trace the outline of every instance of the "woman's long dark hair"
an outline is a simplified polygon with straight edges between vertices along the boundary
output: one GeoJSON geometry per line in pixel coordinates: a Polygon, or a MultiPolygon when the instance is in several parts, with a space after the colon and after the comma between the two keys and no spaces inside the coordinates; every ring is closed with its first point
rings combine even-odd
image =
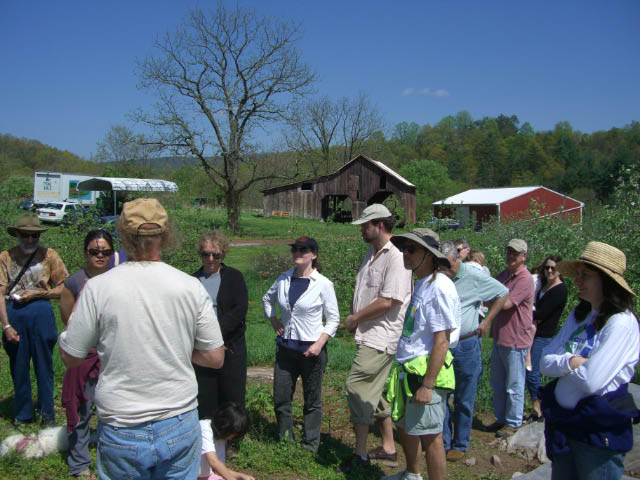
{"type": "MultiPolygon", "coordinates": [[[[633,296],[618,284],[610,277],[598,269],[585,263],[585,267],[595,272],[600,276],[602,283],[603,297],[604,297],[597,316],[593,323],[596,330],[599,331],[603,328],[610,317],[618,313],[621,313],[627,310],[632,311],[633,303],[633,296]]],[[[591,311],[592,307],[590,303],[581,299],[577,307],[575,308],[574,315],[578,323],[582,322],[588,315],[591,311]]]]}
{"type": "MultiPolygon", "coordinates": [[[[558,255],[551,254],[546,257],[539,267],[536,268],[536,272],[540,280],[540,286],[543,287],[547,284],[547,279],[545,274],[545,267],[546,263],[550,260],[556,263],[556,266],[561,260],[562,262],[562,258],[558,255]]],[[[564,281],[562,275],[560,274],[559,280],[564,281]]]]}

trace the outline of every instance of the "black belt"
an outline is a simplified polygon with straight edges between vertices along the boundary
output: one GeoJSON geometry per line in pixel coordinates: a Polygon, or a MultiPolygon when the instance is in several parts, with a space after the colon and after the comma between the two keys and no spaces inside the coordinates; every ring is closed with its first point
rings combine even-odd
{"type": "Polygon", "coordinates": [[[459,341],[464,340],[468,338],[470,338],[474,336],[477,336],[478,333],[477,330],[475,330],[471,332],[463,335],[460,335],[459,340],[459,341]]]}

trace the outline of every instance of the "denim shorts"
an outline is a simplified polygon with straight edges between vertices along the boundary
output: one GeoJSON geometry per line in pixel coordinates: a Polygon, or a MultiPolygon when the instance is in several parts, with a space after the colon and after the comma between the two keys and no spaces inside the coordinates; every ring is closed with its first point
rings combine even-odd
{"type": "Polygon", "coordinates": [[[425,405],[417,404],[410,400],[406,404],[404,416],[397,421],[396,425],[404,430],[407,434],[416,436],[437,434],[442,432],[446,410],[446,391],[434,387],[432,394],[432,398],[431,402],[425,405]]]}
{"type": "Polygon", "coordinates": [[[97,468],[101,480],[120,480],[132,478],[163,479],[196,479],[200,463],[201,445],[201,434],[197,409],[163,420],[147,422],[131,427],[118,427],[99,422],[98,427],[97,468]]]}

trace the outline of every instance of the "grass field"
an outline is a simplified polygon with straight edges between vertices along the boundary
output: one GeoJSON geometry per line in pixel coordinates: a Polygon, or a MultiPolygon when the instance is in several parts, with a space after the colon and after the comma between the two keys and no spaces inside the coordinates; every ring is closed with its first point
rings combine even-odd
{"type": "MultiPolygon", "coordinates": [[[[274,358],[274,333],[262,314],[261,298],[278,274],[289,266],[290,256],[286,243],[302,235],[314,236],[320,243],[320,261],[325,266],[324,274],[334,282],[342,317],[348,312],[357,270],[366,248],[360,237],[358,228],[354,226],[296,219],[266,218],[246,214],[241,217],[242,231],[232,241],[255,241],[261,245],[232,247],[224,262],[243,271],[249,292],[249,306],[247,336],[249,365],[272,366],[274,358]]],[[[252,473],[256,478],[283,479],[307,478],[312,479],[346,478],[334,471],[335,466],[351,452],[352,434],[342,387],[355,352],[352,335],[340,328],[336,337],[329,344],[329,362],[323,388],[324,399],[323,441],[319,455],[313,456],[294,443],[276,442],[271,383],[249,382],[246,403],[252,419],[252,432],[242,441],[239,455],[231,461],[232,468],[252,473]]],[[[442,240],[466,235],[472,244],[486,253],[488,265],[495,275],[504,265],[503,252],[507,240],[513,236],[527,238],[533,247],[528,264],[535,265],[547,252],[557,251],[567,258],[576,254],[582,246],[584,233],[575,231],[570,227],[561,227],[557,221],[554,225],[523,225],[516,227],[500,227],[482,232],[443,232],[442,240]],[[556,249],[559,234],[563,243],[556,249]]],[[[199,235],[213,228],[221,228],[224,224],[224,211],[177,207],[170,211],[182,239],[182,247],[164,256],[166,262],[188,273],[195,271],[200,266],[195,247],[199,235]]],[[[0,479],[68,479],[65,455],[52,455],[42,460],[24,461],[16,453],[0,459],[0,479]]],[[[58,250],[71,274],[83,264],[81,241],[85,233],[94,226],[89,221],[70,227],[53,227],[42,236],[42,244],[58,250]]],[[[12,432],[13,391],[6,354],[3,349],[0,353],[0,439],[12,432]]],[[[513,460],[515,466],[498,471],[480,461],[477,468],[450,466],[447,478],[509,478],[515,469],[527,467],[513,460]]],[[[491,390],[488,384],[488,364],[491,342],[485,338],[483,358],[485,372],[478,396],[477,408],[481,412],[487,412],[491,405],[491,390]]],[[[64,424],[66,418],[60,406],[60,391],[64,370],[57,349],[54,354],[57,418],[59,424],[64,424]]],[[[472,447],[491,456],[490,447],[474,429],[472,447]]],[[[0,230],[0,251],[13,246],[15,239],[0,230]]],[[[10,224],[21,212],[11,207],[1,223],[10,224]]],[[[302,419],[301,400],[297,391],[294,412],[297,421],[302,419]]],[[[356,472],[351,478],[373,478],[362,472],[356,472]]],[[[575,305],[575,293],[571,293],[569,305],[575,305]]],[[[54,310],[58,316],[57,301],[54,310]]]]}

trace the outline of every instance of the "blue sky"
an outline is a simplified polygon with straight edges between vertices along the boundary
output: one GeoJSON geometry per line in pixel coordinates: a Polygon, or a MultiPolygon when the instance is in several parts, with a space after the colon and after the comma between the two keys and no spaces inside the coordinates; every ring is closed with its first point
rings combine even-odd
{"type": "MultiPolygon", "coordinates": [[[[559,121],[568,120],[576,130],[586,132],[621,127],[640,117],[640,3],[636,0],[605,1],[564,0],[527,2],[501,1],[333,1],[239,0],[239,4],[278,18],[303,22],[303,37],[298,44],[304,60],[318,73],[317,92],[335,99],[365,91],[379,108],[390,127],[401,121],[433,124],[449,114],[468,109],[473,118],[516,114],[522,122],[529,121],[536,130],[550,130],[559,121]]],[[[91,2],[85,1],[3,0],[0,4],[0,132],[33,139],[88,158],[111,125],[122,124],[137,130],[126,115],[138,107],[148,107],[154,99],[136,87],[135,60],[150,53],[155,35],[174,29],[191,7],[214,8],[215,1],[168,0],[91,2]]]]}

